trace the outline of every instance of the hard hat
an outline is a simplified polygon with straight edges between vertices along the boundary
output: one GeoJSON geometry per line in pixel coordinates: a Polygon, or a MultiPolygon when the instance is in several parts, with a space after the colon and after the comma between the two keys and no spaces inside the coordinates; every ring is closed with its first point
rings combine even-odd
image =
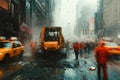
{"type": "Polygon", "coordinates": [[[98,44],[101,45],[105,45],[105,43],[106,42],[102,41],[98,44]]]}

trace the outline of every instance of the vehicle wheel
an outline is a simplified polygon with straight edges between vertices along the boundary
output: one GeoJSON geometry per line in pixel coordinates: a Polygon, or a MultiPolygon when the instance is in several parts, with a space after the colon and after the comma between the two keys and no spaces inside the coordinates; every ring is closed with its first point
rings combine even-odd
{"type": "Polygon", "coordinates": [[[4,61],[8,61],[10,57],[9,58],[9,54],[6,54],[4,58],[4,61]]]}
{"type": "Polygon", "coordinates": [[[25,52],[21,51],[21,54],[20,52],[19,57],[23,57],[23,53],[25,52]]]}

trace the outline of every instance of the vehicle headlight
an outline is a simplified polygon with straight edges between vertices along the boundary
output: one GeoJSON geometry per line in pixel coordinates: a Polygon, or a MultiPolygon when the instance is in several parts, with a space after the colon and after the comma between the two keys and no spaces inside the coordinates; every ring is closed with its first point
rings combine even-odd
{"type": "Polygon", "coordinates": [[[0,52],[0,55],[2,55],[4,54],[0,52]]]}
{"type": "Polygon", "coordinates": [[[47,49],[47,47],[44,48],[47,49]]]}

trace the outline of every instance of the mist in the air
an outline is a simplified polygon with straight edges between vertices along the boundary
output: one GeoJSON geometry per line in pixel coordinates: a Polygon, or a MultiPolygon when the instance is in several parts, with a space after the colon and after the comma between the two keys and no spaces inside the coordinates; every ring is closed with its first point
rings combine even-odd
{"type": "Polygon", "coordinates": [[[80,18],[81,16],[81,12],[82,14],[81,10],[83,10],[85,8],[89,8],[88,10],[89,14],[87,18],[89,19],[87,19],[89,22],[90,18],[94,17],[94,12],[96,11],[97,7],[97,0],[83,0],[85,1],[81,0],[55,0],[55,7],[53,13],[53,24],[51,25],[56,26],[61,26],[63,30],[63,34],[66,40],[67,39],[75,39],[75,38],[79,39],[79,36],[77,36],[73,33],[75,33],[75,28],[77,25],[75,24],[79,21],[77,21],[79,17],[80,18]]]}

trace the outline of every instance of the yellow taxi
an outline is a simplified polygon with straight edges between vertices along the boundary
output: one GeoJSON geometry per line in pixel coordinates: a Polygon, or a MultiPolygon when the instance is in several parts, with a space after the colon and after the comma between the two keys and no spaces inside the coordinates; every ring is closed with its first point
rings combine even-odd
{"type": "Polygon", "coordinates": [[[109,53],[109,55],[120,55],[120,46],[116,43],[112,41],[113,42],[105,41],[105,46],[107,49],[109,53]]]}
{"type": "Polygon", "coordinates": [[[20,56],[21,58],[24,52],[25,48],[20,41],[18,41],[16,37],[12,37],[8,40],[4,39],[6,38],[0,37],[0,61],[4,60],[8,60],[6,59],[11,58],[15,56],[20,56]]]}

